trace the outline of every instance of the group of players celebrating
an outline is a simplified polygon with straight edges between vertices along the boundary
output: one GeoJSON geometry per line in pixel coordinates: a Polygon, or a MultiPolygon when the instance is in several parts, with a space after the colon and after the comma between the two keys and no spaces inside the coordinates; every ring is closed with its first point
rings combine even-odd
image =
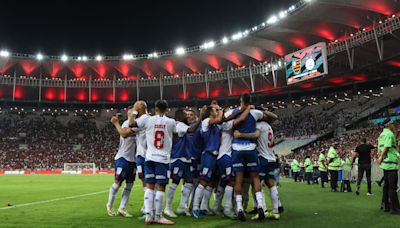
{"type": "Polygon", "coordinates": [[[113,116],[111,121],[120,135],[120,143],[118,152],[115,158],[115,181],[110,188],[107,206],[107,213],[111,216],[121,215],[128,217],[132,216],[127,212],[126,207],[136,174],[136,170],[143,183],[144,193],[144,205],[142,209],[145,219],[145,224],[167,224],[171,226],[174,222],[162,216],[164,214],[173,219],[179,215],[192,216],[197,219],[210,214],[222,215],[229,218],[245,221],[246,217],[245,209],[247,205],[249,186],[252,186],[254,210],[253,220],[279,219],[283,208],[279,199],[274,177],[274,170],[276,166],[276,159],[273,149],[273,131],[270,124],[277,119],[276,115],[261,108],[255,108],[250,102],[251,98],[249,94],[243,94],[240,100],[240,107],[233,109],[227,108],[223,109],[214,101],[211,105],[202,107],[198,117],[194,110],[178,109],[175,113],[174,119],[167,117],[168,103],[164,100],[158,100],[155,104],[155,115],[149,115],[147,111],[147,104],[143,101],[137,101],[133,106],[128,108],[128,118],[121,126],[118,116],[113,116]],[[123,181],[126,182],[122,195],[121,203],[117,212],[113,208],[113,203],[116,195],[123,181]],[[175,192],[182,179],[183,183],[179,205],[175,213],[172,207],[175,192]],[[272,210],[267,210],[262,187],[262,182],[268,187],[272,205],[272,210]],[[209,202],[213,192],[215,192],[215,199],[213,209],[209,209],[209,202]],[[169,183],[168,192],[166,198],[166,207],[164,208],[165,191],[169,183]]]}

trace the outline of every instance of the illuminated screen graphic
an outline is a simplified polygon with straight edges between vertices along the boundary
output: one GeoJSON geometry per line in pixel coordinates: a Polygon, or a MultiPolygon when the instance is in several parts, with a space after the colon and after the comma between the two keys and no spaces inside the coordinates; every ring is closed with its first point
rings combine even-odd
{"type": "Polygon", "coordinates": [[[306,80],[328,74],[327,55],[326,43],[321,42],[296,52],[286,55],[285,58],[286,74],[287,84],[291,84],[306,80]]]}

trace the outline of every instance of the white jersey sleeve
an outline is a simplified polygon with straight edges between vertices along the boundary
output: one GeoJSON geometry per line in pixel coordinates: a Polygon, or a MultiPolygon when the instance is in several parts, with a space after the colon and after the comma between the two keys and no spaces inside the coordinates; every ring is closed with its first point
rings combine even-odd
{"type": "MultiPolygon", "coordinates": [[[[137,148],[136,155],[139,156],[145,157],[146,149],[147,151],[146,136],[146,130],[144,127],[140,128],[139,127],[135,129],[136,133],[136,140],[137,148]]],[[[139,122],[142,127],[150,116],[147,114],[143,114],[145,115],[142,115],[136,120],[138,124],[139,122]]]]}
{"type": "Polygon", "coordinates": [[[209,128],[209,123],[210,119],[208,118],[204,119],[201,123],[201,131],[203,132],[207,132],[209,128]]]}
{"type": "Polygon", "coordinates": [[[254,109],[253,109],[249,111],[251,112],[250,113],[256,121],[260,120],[262,119],[264,115],[262,111],[254,109]]]}
{"type": "Polygon", "coordinates": [[[138,128],[142,128],[144,129],[146,125],[147,121],[147,118],[150,116],[146,114],[144,115],[143,115],[136,119],[136,124],[138,128]]]}
{"type": "MultiPolygon", "coordinates": [[[[233,128],[233,120],[232,120],[222,123],[222,128],[221,126],[222,131],[231,131],[233,128]]],[[[226,112],[224,115],[225,118],[229,117],[233,112],[233,110],[229,110],[231,111],[226,112]]]]}
{"type": "Polygon", "coordinates": [[[176,123],[176,129],[174,133],[177,133],[178,135],[178,137],[180,137],[184,136],[187,132],[187,131],[189,128],[189,126],[182,122],[178,121],[176,123]]]}

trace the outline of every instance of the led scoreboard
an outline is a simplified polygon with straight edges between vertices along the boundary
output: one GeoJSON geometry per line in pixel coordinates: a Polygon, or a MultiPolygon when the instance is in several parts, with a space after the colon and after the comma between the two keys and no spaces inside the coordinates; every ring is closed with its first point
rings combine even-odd
{"type": "Polygon", "coordinates": [[[325,42],[321,42],[306,48],[290,54],[286,55],[285,57],[286,77],[288,85],[324,75],[328,73],[327,54],[327,50],[325,42]]]}

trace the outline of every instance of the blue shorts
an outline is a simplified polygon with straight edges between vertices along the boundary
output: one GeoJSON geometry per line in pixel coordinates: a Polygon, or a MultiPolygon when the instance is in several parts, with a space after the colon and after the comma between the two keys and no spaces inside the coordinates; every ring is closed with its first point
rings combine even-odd
{"type": "Polygon", "coordinates": [[[220,176],[222,181],[228,182],[235,179],[234,178],[234,177],[232,169],[232,158],[228,155],[224,155],[219,159],[217,161],[217,165],[219,173],[220,176]]]}
{"type": "Polygon", "coordinates": [[[177,160],[170,164],[170,173],[171,173],[170,177],[172,180],[179,181],[182,179],[186,180],[194,178],[193,177],[192,173],[193,175],[194,168],[193,168],[191,163],[184,162],[178,159],[179,160],[177,160]]]}
{"type": "Polygon", "coordinates": [[[270,162],[266,159],[262,157],[259,157],[259,174],[260,180],[275,180],[275,171],[277,167],[277,163],[275,162],[270,162]]]}
{"type": "Polygon", "coordinates": [[[168,178],[169,166],[168,164],[160,163],[152,161],[145,161],[144,174],[145,172],[145,183],[153,184],[158,183],[156,184],[164,185],[168,184],[168,178]]]}
{"type": "Polygon", "coordinates": [[[122,183],[124,180],[128,183],[133,183],[135,179],[136,173],[136,163],[127,161],[125,158],[121,157],[116,160],[115,161],[115,177],[114,175],[115,180],[117,180],[122,183]]]}
{"type": "Polygon", "coordinates": [[[214,174],[216,170],[217,159],[217,155],[214,155],[212,152],[204,151],[201,158],[201,163],[200,178],[208,182],[212,181],[213,180],[212,177],[214,174]]]}
{"type": "Polygon", "coordinates": [[[257,150],[248,150],[240,151],[232,150],[232,157],[233,169],[234,173],[239,172],[257,172],[258,174],[258,154],[257,150]]]}
{"type": "Polygon", "coordinates": [[[143,156],[139,155],[136,156],[136,161],[137,171],[139,178],[142,179],[144,178],[144,170],[145,158],[143,156]]]}
{"type": "Polygon", "coordinates": [[[196,159],[192,158],[192,170],[193,168],[192,177],[194,179],[198,179],[200,175],[201,165],[200,159],[196,159]]]}

